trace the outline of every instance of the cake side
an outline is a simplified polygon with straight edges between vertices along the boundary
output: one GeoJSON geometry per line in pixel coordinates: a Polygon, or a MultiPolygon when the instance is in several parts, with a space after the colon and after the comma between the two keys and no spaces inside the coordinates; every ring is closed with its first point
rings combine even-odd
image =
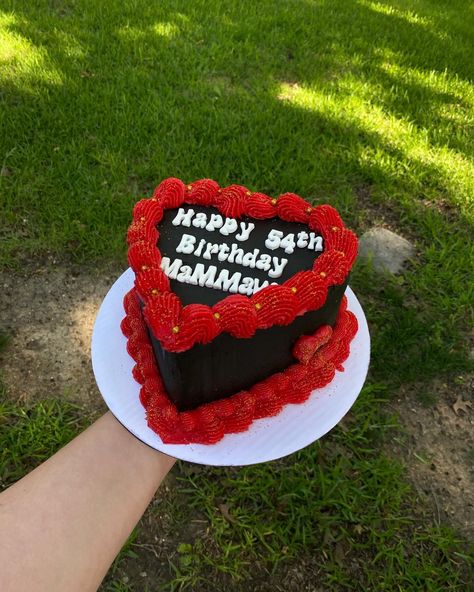
{"type": "Polygon", "coordinates": [[[334,326],[346,285],[330,288],[325,304],[316,311],[309,312],[295,319],[290,325],[273,327],[257,331],[251,338],[237,339],[227,334],[221,334],[208,344],[195,346],[187,351],[179,353],[166,351],[150,331],[150,339],[165,388],[170,399],[180,411],[191,410],[205,403],[227,397],[250,387],[274,373],[282,371],[296,361],[292,352],[295,343],[300,336],[313,334],[319,326],[334,326]]]}
{"type": "Polygon", "coordinates": [[[357,332],[358,324],[355,315],[347,309],[347,300],[344,296],[333,328],[323,325],[312,336],[302,336],[295,344],[293,351],[295,362],[287,368],[257,383],[247,390],[219,400],[204,404],[193,410],[179,412],[167,395],[156,362],[140,306],[140,298],[133,288],[124,298],[124,307],[126,315],[121,324],[122,331],[127,339],[127,350],[136,363],[133,370],[133,376],[140,385],[140,400],[145,410],[149,427],[158,434],[165,444],[185,444],[189,443],[212,444],[218,442],[225,434],[245,432],[254,420],[275,415],[286,405],[304,403],[315,389],[322,388],[332,381],[337,371],[344,371],[343,364],[349,355],[351,341],[357,332]]]}

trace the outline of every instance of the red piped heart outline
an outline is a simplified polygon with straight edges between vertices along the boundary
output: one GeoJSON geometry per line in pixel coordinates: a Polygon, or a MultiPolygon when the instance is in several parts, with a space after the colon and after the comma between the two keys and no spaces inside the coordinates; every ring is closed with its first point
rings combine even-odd
{"type": "Polygon", "coordinates": [[[214,180],[203,179],[187,185],[177,178],[167,178],[157,187],[151,198],[141,200],[134,206],[133,219],[127,234],[129,264],[135,273],[135,288],[144,305],[143,314],[148,325],[166,350],[173,352],[184,352],[198,343],[208,343],[224,331],[237,338],[249,338],[259,329],[292,323],[295,317],[320,308],[326,302],[328,287],[344,283],[357,255],[358,242],[354,233],[345,227],[337,211],[330,205],[313,206],[296,194],[286,193],[274,199],[260,192],[252,192],[242,185],[231,185],[222,189],[214,180]],[[215,207],[223,216],[237,218],[246,217],[260,220],[278,217],[283,221],[307,224],[310,230],[320,233],[324,241],[324,252],[316,258],[312,270],[299,272],[280,285],[270,285],[251,296],[229,295],[211,307],[201,304],[189,304],[184,307],[178,296],[171,291],[169,280],[161,268],[161,254],[158,246],[159,232],[156,226],[162,219],[165,210],[177,208],[184,204],[215,207]]]}
{"type": "Polygon", "coordinates": [[[223,331],[240,338],[250,338],[257,329],[291,323],[296,316],[320,307],[325,303],[329,286],[343,284],[357,255],[357,238],[344,225],[336,210],[328,205],[312,206],[300,197],[290,192],[273,199],[261,193],[253,193],[236,184],[221,190],[215,181],[204,179],[188,185],[174,177],[161,182],[151,198],[137,202],[127,237],[129,245],[129,262],[135,273],[135,286],[124,298],[125,317],[120,325],[127,340],[127,350],[136,363],[132,374],[141,386],[140,400],[146,411],[148,425],[167,444],[216,443],[226,434],[246,431],[255,419],[276,415],[285,405],[305,402],[314,389],[322,388],[333,380],[336,371],[341,371],[350,351],[350,344],[358,329],[357,318],[347,308],[347,299],[343,298],[334,328],[322,326],[311,336],[302,336],[294,346],[295,363],[251,387],[230,397],[202,405],[192,411],[180,412],[169,399],[160,376],[147,330],[147,323],[166,349],[177,352],[187,350],[196,343],[207,343],[223,331]],[[266,287],[252,297],[230,295],[211,307],[199,304],[182,305],[179,298],[170,290],[169,280],[160,268],[161,255],[157,245],[159,234],[156,226],[161,220],[166,209],[176,208],[185,203],[215,207],[225,216],[237,218],[245,216],[259,220],[278,217],[285,221],[306,223],[311,230],[319,232],[325,241],[325,251],[316,259],[312,270],[299,272],[282,285],[266,287]],[[144,304],[143,314],[139,301],[144,304]]]}

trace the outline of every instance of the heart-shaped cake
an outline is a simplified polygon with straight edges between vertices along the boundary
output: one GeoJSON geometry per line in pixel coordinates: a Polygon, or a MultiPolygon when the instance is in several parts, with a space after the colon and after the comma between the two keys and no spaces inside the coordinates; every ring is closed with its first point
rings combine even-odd
{"type": "Polygon", "coordinates": [[[329,205],[313,206],[297,195],[289,193],[273,198],[238,185],[222,188],[214,181],[205,179],[186,185],[180,179],[168,178],[159,185],[150,199],[141,200],[136,204],[127,237],[129,246],[128,258],[135,275],[135,288],[125,296],[126,315],[121,327],[128,340],[128,351],[136,362],[134,377],[141,384],[140,399],[146,410],[148,423],[166,443],[215,443],[227,433],[245,431],[253,420],[278,413],[285,404],[304,402],[314,389],[328,384],[349,354],[349,345],[357,330],[356,318],[346,307],[344,292],[357,251],[357,237],[345,227],[337,211],[329,205]]]}

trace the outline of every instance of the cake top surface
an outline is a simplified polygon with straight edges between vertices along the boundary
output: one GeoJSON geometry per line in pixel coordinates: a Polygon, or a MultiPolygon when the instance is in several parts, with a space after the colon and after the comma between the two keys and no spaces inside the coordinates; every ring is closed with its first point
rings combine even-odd
{"type": "Polygon", "coordinates": [[[300,271],[311,269],[315,260],[324,250],[322,237],[303,224],[286,222],[278,218],[258,221],[243,215],[240,219],[222,216],[216,208],[184,204],[179,208],[165,211],[159,229],[158,247],[162,256],[161,268],[170,280],[170,287],[183,304],[199,303],[212,306],[230,294],[239,294],[251,296],[271,284],[281,284],[300,271]]]}
{"type": "Polygon", "coordinates": [[[295,194],[286,193],[276,199],[235,184],[221,189],[215,181],[205,179],[186,185],[180,179],[168,178],[159,185],[151,198],[142,200],[136,204],[127,237],[129,247],[128,258],[136,277],[135,285],[144,305],[144,314],[148,325],[165,349],[178,352],[188,349],[197,343],[208,343],[223,331],[241,339],[251,337],[256,330],[291,323],[296,316],[321,307],[325,303],[328,287],[344,283],[357,254],[357,238],[345,226],[336,210],[328,205],[313,206],[295,194]]]}

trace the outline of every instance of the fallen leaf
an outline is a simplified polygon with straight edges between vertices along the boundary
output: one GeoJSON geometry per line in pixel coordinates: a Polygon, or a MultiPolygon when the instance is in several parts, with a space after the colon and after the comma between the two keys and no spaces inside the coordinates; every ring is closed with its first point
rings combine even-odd
{"type": "Polygon", "coordinates": [[[344,547],[343,543],[340,541],[336,543],[336,544],[334,552],[334,558],[337,563],[341,566],[343,566],[345,562],[344,560],[345,558],[345,554],[344,547]]]}
{"type": "Polygon", "coordinates": [[[464,401],[461,396],[459,394],[455,402],[452,406],[453,409],[457,416],[458,414],[459,416],[459,411],[463,411],[464,413],[468,413],[468,408],[471,409],[473,404],[469,401],[464,401]]]}
{"type": "Polygon", "coordinates": [[[228,504],[220,504],[218,507],[223,517],[229,522],[234,524],[236,521],[235,519],[230,513],[228,504]]]}

